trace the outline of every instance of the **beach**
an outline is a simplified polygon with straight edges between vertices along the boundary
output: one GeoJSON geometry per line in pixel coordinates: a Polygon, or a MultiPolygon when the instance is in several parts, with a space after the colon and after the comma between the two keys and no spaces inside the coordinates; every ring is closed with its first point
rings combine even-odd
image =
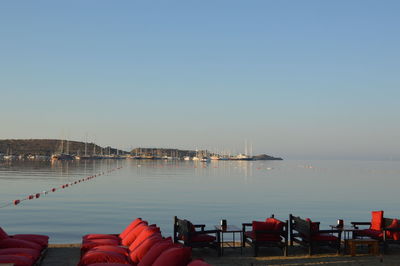
{"type": "MultiPolygon", "coordinates": [[[[396,246],[391,246],[389,254],[382,256],[374,256],[368,255],[366,250],[361,250],[359,254],[353,257],[346,255],[338,255],[331,253],[328,253],[333,251],[325,250],[318,254],[311,256],[305,255],[306,253],[304,249],[296,246],[290,249],[290,253],[288,257],[282,257],[279,249],[262,249],[258,257],[253,257],[251,248],[245,247],[242,256],[238,250],[225,249],[225,256],[217,257],[215,250],[203,249],[193,249],[193,258],[202,258],[207,262],[215,266],[253,266],[276,265],[296,266],[305,265],[363,265],[367,266],[382,265],[399,265],[400,259],[400,247],[396,246]]],[[[54,244],[49,246],[47,253],[41,265],[44,266],[68,266],[77,265],[80,254],[80,244],[54,244]]]]}

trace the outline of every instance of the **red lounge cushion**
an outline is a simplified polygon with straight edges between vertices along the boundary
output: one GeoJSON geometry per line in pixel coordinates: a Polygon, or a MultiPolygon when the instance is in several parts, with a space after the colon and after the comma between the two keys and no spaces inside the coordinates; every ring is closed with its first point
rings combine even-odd
{"type": "Polygon", "coordinates": [[[41,253],[40,251],[32,249],[26,248],[8,248],[4,249],[0,249],[0,255],[11,255],[24,256],[32,259],[35,261],[40,257],[41,253]]]}
{"type": "Polygon", "coordinates": [[[272,219],[265,222],[253,221],[252,224],[253,233],[248,234],[248,236],[257,241],[280,241],[279,231],[277,234],[267,233],[260,233],[255,231],[275,231],[275,229],[276,223],[274,218],[272,221],[272,219]]]}
{"type": "Polygon", "coordinates": [[[40,251],[42,250],[42,247],[39,245],[33,242],[22,240],[10,238],[5,239],[1,240],[0,241],[0,249],[7,248],[28,248],[40,251]]]}
{"type": "Polygon", "coordinates": [[[134,242],[134,241],[141,232],[148,227],[147,223],[142,222],[139,224],[133,229],[123,238],[121,242],[123,246],[128,246],[134,242]]]}
{"type": "Polygon", "coordinates": [[[48,242],[49,240],[49,236],[45,235],[33,234],[17,234],[10,237],[22,239],[24,238],[39,239],[39,240],[44,242],[44,241],[48,242]]]}
{"type": "Polygon", "coordinates": [[[273,231],[275,226],[275,222],[269,222],[253,221],[252,223],[252,227],[253,231],[273,231]]]}
{"type": "Polygon", "coordinates": [[[186,266],[213,266],[209,264],[200,259],[197,259],[192,261],[186,266]]]}
{"type": "Polygon", "coordinates": [[[120,238],[122,239],[127,236],[129,232],[133,229],[139,224],[142,222],[145,222],[140,218],[138,218],[136,219],[129,224],[119,235],[120,238]]]}
{"type": "Polygon", "coordinates": [[[191,248],[185,247],[177,247],[179,248],[173,247],[175,248],[170,248],[161,253],[160,255],[155,261],[152,265],[153,266],[186,266],[190,260],[191,258],[191,248]]]}
{"type": "Polygon", "coordinates": [[[8,255],[1,255],[0,258],[0,263],[9,263],[14,265],[15,266],[32,266],[35,262],[35,261],[29,258],[24,256],[8,255]]]}
{"type": "MultiPolygon", "coordinates": [[[[388,238],[395,240],[400,240],[400,232],[395,232],[387,231],[387,234],[386,234],[388,238]]],[[[389,228],[400,228],[399,225],[398,221],[397,219],[393,219],[393,220],[390,226],[387,227],[389,228]]]]}
{"type": "Polygon", "coordinates": [[[46,248],[48,245],[48,240],[44,238],[37,237],[33,235],[15,235],[11,237],[14,239],[18,239],[27,241],[32,242],[33,242],[39,245],[43,248],[46,248]]]}
{"type": "Polygon", "coordinates": [[[316,235],[312,235],[311,238],[314,241],[338,241],[338,238],[336,236],[328,234],[314,234],[316,235]]]}
{"type": "Polygon", "coordinates": [[[135,263],[139,263],[146,254],[150,249],[153,245],[161,241],[162,239],[162,237],[160,233],[154,233],[154,234],[143,241],[137,248],[133,249],[130,253],[130,257],[131,261],[135,263]]]}
{"type": "Polygon", "coordinates": [[[0,240],[9,238],[8,234],[0,227],[0,240]]]}
{"type": "Polygon", "coordinates": [[[157,243],[156,243],[151,247],[140,261],[138,265],[139,266],[151,266],[161,253],[167,249],[172,247],[175,245],[178,247],[178,244],[173,244],[172,239],[173,238],[169,237],[165,239],[164,239],[157,243]]]}
{"type": "Polygon", "coordinates": [[[257,239],[256,236],[254,232],[252,231],[248,231],[244,233],[246,234],[245,235],[253,240],[258,241],[266,241],[275,242],[279,242],[281,241],[281,237],[279,235],[271,234],[263,234],[261,237],[259,233],[257,239]]]}
{"type": "Polygon", "coordinates": [[[198,234],[191,236],[191,240],[189,241],[194,242],[214,242],[216,239],[216,237],[211,235],[205,234],[198,234]]]}
{"type": "Polygon", "coordinates": [[[128,256],[129,252],[129,251],[126,247],[118,246],[104,245],[99,246],[95,247],[89,250],[94,251],[110,251],[118,253],[125,256],[128,256]]]}
{"type": "Polygon", "coordinates": [[[311,233],[318,233],[319,231],[319,223],[315,222],[312,222],[310,218],[306,218],[306,221],[311,223],[311,233]]]}
{"type": "Polygon", "coordinates": [[[94,239],[88,242],[83,243],[81,247],[81,250],[83,253],[95,247],[105,245],[118,246],[118,241],[110,239],[94,239]]]}
{"type": "Polygon", "coordinates": [[[279,232],[281,232],[282,231],[285,224],[281,221],[277,219],[273,218],[267,218],[266,221],[268,223],[274,223],[274,227],[273,230],[279,232]]]}
{"type": "Polygon", "coordinates": [[[160,234],[160,229],[157,227],[151,226],[149,226],[142,231],[140,233],[132,243],[130,244],[129,249],[131,251],[135,249],[139,246],[149,237],[156,233],[160,234]]]}
{"type": "Polygon", "coordinates": [[[120,238],[118,236],[109,234],[88,234],[82,237],[84,243],[85,242],[95,239],[111,239],[115,240],[120,241],[120,238]]]}
{"type": "Polygon", "coordinates": [[[90,250],[82,257],[78,265],[79,266],[83,266],[95,263],[114,263],[129,264],[126,257],[118,253],[110,251],[92,251],[90,250]]]}
{"type": "Polygon", "coordinates": [[[371,216],[372,216],[370,229],[375,230],[382,230],[383,216],[384,211],[373,211],[371,212],[371,216]]]}

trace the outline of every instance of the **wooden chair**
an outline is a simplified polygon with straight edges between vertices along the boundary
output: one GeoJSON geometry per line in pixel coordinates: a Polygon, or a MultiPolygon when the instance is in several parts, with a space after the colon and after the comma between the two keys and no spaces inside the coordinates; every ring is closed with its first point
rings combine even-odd
{"type": "Polygon", "coordinates": [[[371,211],[371,222],[350,222],[356,228],[361,230],[354,232],[353,236],[354,238],[367,237],[377,240],[383,247],[383,253],[386,253],[388,248],[390,244],[400,244],[400,227],[397,219],[387,218],[384,217],[384,211],[371,211]],[[364,229],[360,229],[360,226],[370,226],[364,229]]]}
{"type": "Polygon", "coordinates": [[[290,232],[290,246],[293,246],[293,242],[297,243],[303,246],[308,248],[309,253],[310,257],[314,252],[314,248],[320,246],[329,246],[336,249],[338,254],[340,253],[341,237],[342,231],[338,230],[319,230],[319,222],[313,222],[309,219],[305,220],[290,214],[289,218],[290,232]],[[337,236],[333,235],[337,233],[337,236]]]}
{"type": "Polygon", "coordinates": [[[205,230],[205,224],[199,224],[193,225],[190,221],[182,219],[177,218],[177,216],[174,216],[174,222],[173,235],[174,243],[182,243],[186,246],[194,248],[202,248],[206,247],[215,249],[219,257],[221,255],[220,238],[220,230],[205,230]],[[201,230],[196,230],[197,227],[201,230]]]}
{"type": "Polygon", "coordinates": [[[252,247],[254,251],[254,256],[258,256],[258,251],[260,247],[277,247],[282,249],[283,255],[287,257],[288,251],[288,221],[283,222],[274,218],[273,214],[270,219],[269,217],[265,222],[260,222],[254,221],[251,223],[243,223],[242,226],[243,235],[242,238],[242,246],[244,247],[246,243],[252,247]],[[251,231],[245,229],[248,227],[252,227],[251,231]]]}

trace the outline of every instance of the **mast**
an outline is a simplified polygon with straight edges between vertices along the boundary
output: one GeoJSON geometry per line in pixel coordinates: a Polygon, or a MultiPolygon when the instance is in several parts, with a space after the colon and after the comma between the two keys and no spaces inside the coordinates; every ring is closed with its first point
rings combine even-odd
{"type": "Polygon", "coordinates": [[[66,140],[66,154],[69,154],[69,142],[70,141],[66,140]]]}
{"type": "Polygon", "coordinates": [[[87,133],[85,136],[85,157],[87,157],[87,133]]]}

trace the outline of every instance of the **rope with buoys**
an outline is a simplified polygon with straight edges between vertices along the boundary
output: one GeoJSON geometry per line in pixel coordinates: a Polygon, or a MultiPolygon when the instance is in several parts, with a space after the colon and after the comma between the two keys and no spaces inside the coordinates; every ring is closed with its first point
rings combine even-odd
{"type": "Polygon", "coordinates": [[[6,208],[4,207],[14,206],[18,205],[24,201],[29,200],[37,199],[41,197],[42,195],[46,195],[52,192],[55,192],[61,189],[64,189],[83,182],[88,181],[95,178],[112,172],[118,170],[122,168],[122,166],[118,167],[92,175],[61,185],[57,187],[51,188],[53,189],[43,191],[39,193],[34,193],[27,196],[25,198],[13,200],[14,201],[4,203],[0,205],[0,208],[6,208]]]}

